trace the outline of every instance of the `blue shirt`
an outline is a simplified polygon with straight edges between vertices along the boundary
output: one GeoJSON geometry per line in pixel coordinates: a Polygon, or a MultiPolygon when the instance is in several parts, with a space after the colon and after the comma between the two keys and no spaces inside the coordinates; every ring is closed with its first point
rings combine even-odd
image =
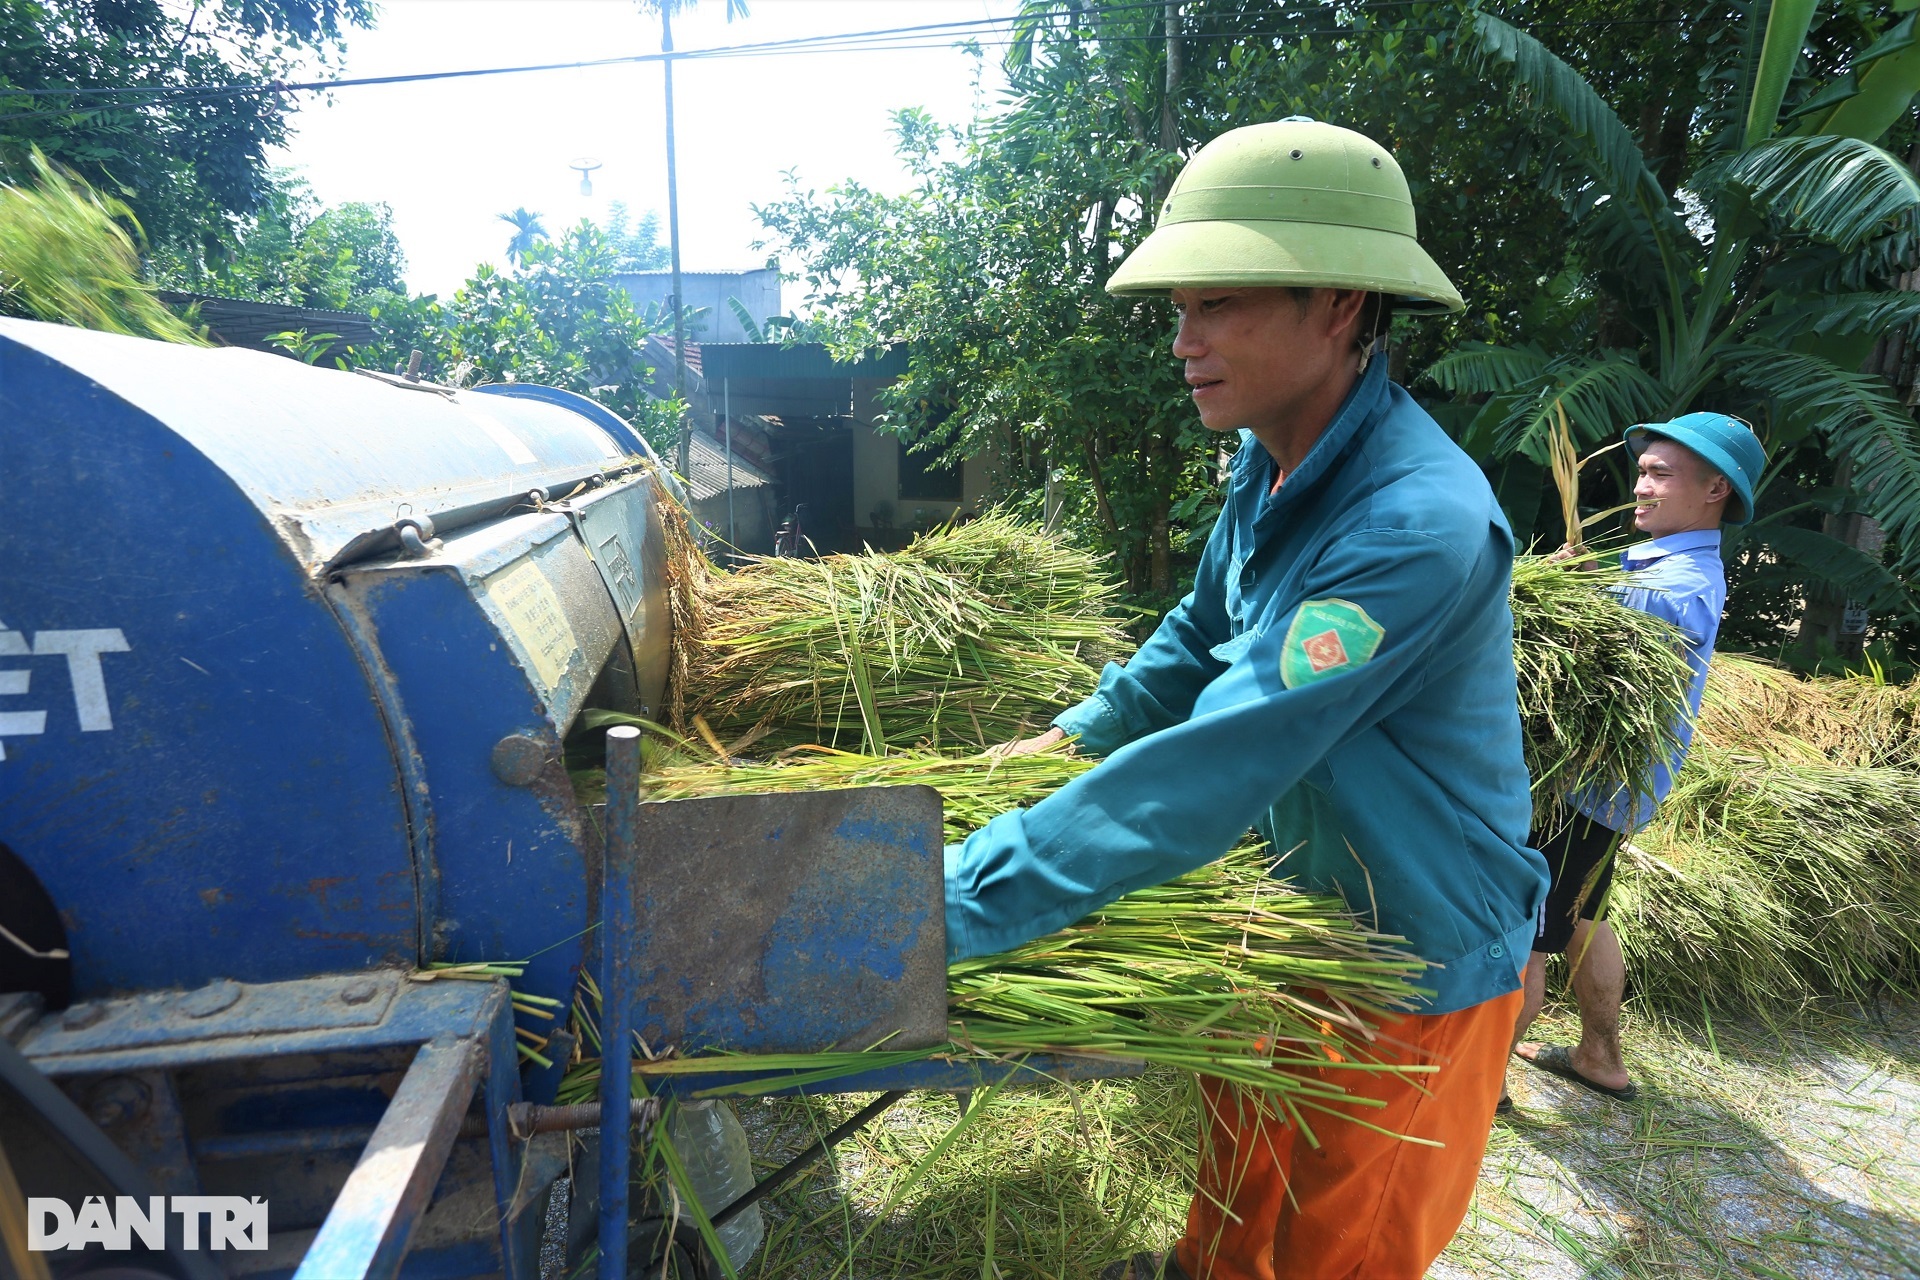
{"type": "Polygon", "coordinates": [[[1256,826],[1282,856],[1275,872],[1305,889],[1339,894],[1366,923],[1402,937],[1429,966],[1420,982],[1435,993],[1425,1013],[1461,1009],[1516,989],[1548,883],[1544,859],[1526,844],[1531,810],[1512,659],[1511,534],[1482,473],[1376,362],[1277,495],[1271,455],[1243,432],[1222,514],[1206,545],[1193,588],[1125,667],[1108,664],[1095,694],[1054,721],[1105,761],[1029,809],[1009,811],[946,852],[948,946],[953,959],[996,952],[1070,924],[1117,897],[1216,860],[1256,826]]]}
{"type": "Polygon", "coordinates": [[[1683,635],[1685,657],[1692,672],[1686,716],[1674,726],[1677,745],[1669,759],[1655,764],[1650,775],[1635,792],[1624,783],[1586,788],[1571,796],[1575,809],[1591,819],[1616,831],[1631,832],[1645,825],[1672,787],[1689,747],[1700,708],[1727,591],[1721,552],[1721,531],[1714,529],[1673,534],[1630,547],[1622,553],[1621,564],[1631,575],[1627,584],[1615,590],[1624,604],[1672,623],[1683,635]]]}

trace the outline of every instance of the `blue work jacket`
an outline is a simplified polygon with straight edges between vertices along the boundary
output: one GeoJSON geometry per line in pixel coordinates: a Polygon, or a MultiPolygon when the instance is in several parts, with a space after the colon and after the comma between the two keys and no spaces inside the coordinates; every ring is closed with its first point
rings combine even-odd
{"type": "Polygon", "coordinates": [[[1592,820],[1617,831],[1630,833],[1644,826],[1670,791],[1686,757],[1701,704],[1727,592],[1719,529],[1669,534],[1628,548],[1621,555],[1621,566],[1629,572],[1629,580],[1615,591],[1624,604],[1672,623],[1681,632],[1686,660],[1692,672],[1687,713],[1674,727],[1677,744],[1669,758],[1654,765],[1651,774],[1633,791],[1623,784],[1589,787],[1571,797],[1574,807],[1592,820]]]}
{"type": "Polygon", "coordinates": [[[1512,656],[1511,533],[1483,475],[1401,388],[1387,380],[1384,360],[1375,362],[1277,495],[1271,455],[1244,432],[1222,513],[1207,543],[1193,588],[1125,667],[1108,664],[1095,694],[1054,721],[1105,761],[1031,808],[1004,813],[946,852],[948,950],[953,959],[996,952],[1068,925],[1121,895],[1216,860],[1256,826],[1280,855],[1275,873],[1303,888],[1340,894],[1367,924],[1401,937],[1425,961],[1430,1014],[1465,1008],[1516,989],[1548,883],[1545,860],[1527,845],[1530,807],[1512,656]]]}

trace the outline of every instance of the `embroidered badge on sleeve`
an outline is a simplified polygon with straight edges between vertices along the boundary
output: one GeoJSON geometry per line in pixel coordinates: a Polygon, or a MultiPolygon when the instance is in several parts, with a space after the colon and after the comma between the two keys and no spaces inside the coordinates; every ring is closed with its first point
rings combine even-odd
{"type": "Polygon", "coordinates": [[[1338,598],[1306,601],[1300,606],[1288,630],[1281,652],[1280,671],[1284,685],[1292,689],[1363,665],[1371,659],[1384,637],[1384,629],[1357,604],[1338,598]]]}

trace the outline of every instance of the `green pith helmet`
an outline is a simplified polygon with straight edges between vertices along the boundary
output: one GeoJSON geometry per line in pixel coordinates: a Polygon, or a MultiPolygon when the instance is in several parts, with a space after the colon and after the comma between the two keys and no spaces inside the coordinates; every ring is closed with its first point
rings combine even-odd
{"type": "Polygon", "coordinates": [[[1187,164],[1175,182],[1152,233],[1125,260],[1105,287],[1112,293],[1153,293],[1178,288],[1273,286],[1356,288],[1396,296],[1396,309],[1411,312],[1457,311],[1465,306],[1456,288],[1417,242],[1415,216],[1406,179],[1391,155],[1364,135],[1336,126],[1298,117],[1231,130],[1206,144],[1187,164]]]}

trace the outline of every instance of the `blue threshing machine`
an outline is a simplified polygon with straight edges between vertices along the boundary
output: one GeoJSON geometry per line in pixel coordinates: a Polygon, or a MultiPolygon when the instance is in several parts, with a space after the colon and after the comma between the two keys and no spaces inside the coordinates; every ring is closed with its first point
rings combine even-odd
{"type": "MultiPolygon", "coordinates": [[[[186,1248],[174,1219],[165,1251],[35,1255],[59,1277],[110,1263],[120,1276],[531,1277],[569,1129],[650,1123],[658,1103],[627,1097],[624,1073],[608,1073],[599,1105],[552,1106],[560,1068],[521,1067],[505,984],[413,980],[426,963],[529,958],[521,989],[568,1003],[583,971],[599,975],[608,1042],[764,1052],[936,1044],[946,1035],[939,798],[923,787],[639,804],[637,740],[573,732],[586,707],[653,714],[668,674],[670,623],[657,489],[673,483],[629,424],[583,396],[525,384],[454,390],[394,377],[315,369],[276,355],[180,346],[0,319],[0,929],[0,1145],[22,1196],[229,1195],[268,1202],[269,1247],[221,1252],[186,1248]],[[606,750],[614,801],[606,810],[577,801],[567,755],[606,750]]],[[[601,1276],[623,1276],[688,1241],[635,1234],[625,1142],[607,1141],[571,1185],[575,1238],[599,1239],[601,1276]]],[[[905,1088],[972,1089],[977,1067],[931,1062],[832,1083],[833,1091],[884,1091],[865,1119],[905,1088]]]]}

